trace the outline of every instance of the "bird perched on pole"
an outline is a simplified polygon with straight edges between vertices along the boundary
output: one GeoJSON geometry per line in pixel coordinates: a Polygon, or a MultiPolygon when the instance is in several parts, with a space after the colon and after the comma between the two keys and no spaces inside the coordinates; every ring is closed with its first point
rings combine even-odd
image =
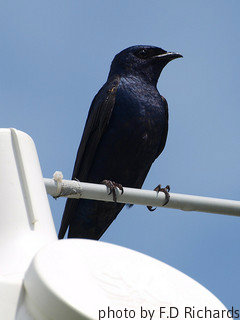
{"type": "MultiPolygon", "coordinates": [[[[122,186],[136,188],[141,188],[149,170],[153,162],[163,151],[166,141],[168,129],[168,106],[164,97],[160,95],[156,87],[160,75],[163,69],[171,60],[182,57],[179,53],[169,52],[154,46],[138,45],[127,48],[116,55],[113,59],[107,81],[94,98],[89,111],[82,138],[78,151],[72,177],[82,182],[99,183],[105,183],[113,193],[115,201],[115,188],[119,188],[123,192],[122,186]]],[[[62,240],[69,226],[68,237],[73,238],[99,239],[120,212],[124,205],[120,203],[81,199],[68,199],[65,208],[58,237],[62,240]]]]}

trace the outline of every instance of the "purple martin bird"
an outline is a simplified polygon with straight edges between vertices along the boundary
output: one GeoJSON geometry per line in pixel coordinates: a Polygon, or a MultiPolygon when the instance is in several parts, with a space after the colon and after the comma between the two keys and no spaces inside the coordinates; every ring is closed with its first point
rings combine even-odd
{"type": "MultiPolygon", "coordinates": [[[[160,95],[156,87],[161,72],[168,62],[182,56],[178,53],[168,52],[158,47],[142,45],[138,45],[127,48],[116,55],[112,62],[107,81],[94,98],[89,111],[82,138],[78,151],[72,177],[82,182],[99,183],[104,182],[109,187],[118,187],[122,190],[122,186],[136,188],[141,188],[149,170],[153,162],[163,151],[166,141],[168,129],[168,105],[164,97],[160,95]]],[[[68,199],[65,208],[58,237],[62,240],[69,226],[68,238],[76,238],[99,239],[120,212],[124,205],[120,203],[81,199],[68,199]]]]}

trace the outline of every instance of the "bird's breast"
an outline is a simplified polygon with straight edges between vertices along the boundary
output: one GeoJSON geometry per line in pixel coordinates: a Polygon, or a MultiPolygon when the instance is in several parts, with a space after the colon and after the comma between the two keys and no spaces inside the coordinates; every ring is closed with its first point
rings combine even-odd
{"type": "Polygon", "coordinates": [[[135,84],[133,83],[126,82],[120,85],[120,87],[117,93],[115,105],[112,116],[111,127],[117,132],[122,131],[122,138],[125,142],[127,140],[129,145],[142,145],[151,148],[155,145],[158,147],[162,132],[167,123],[167,118],[165,109],[163,103],[164,103],[156,88],[149,86],[145,86],[140,83],[135,84]]]}

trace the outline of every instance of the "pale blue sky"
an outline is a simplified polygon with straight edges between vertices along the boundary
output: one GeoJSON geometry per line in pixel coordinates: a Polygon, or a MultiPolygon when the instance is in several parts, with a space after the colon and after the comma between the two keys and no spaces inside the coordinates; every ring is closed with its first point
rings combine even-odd
{"type": "MultiPolygon", "coordinates": [[[[170,123],[168,141],[163,154],[154,164],[144,186],[151,190],[158,184],[170,184],[173,192],[240,200],[239,166],[240,162],[240,129],[239,125],[240,113],[240,64],[239,60],[240,44],[240,2],[236,0],[196,0],[145,1],[141,0],[63,1],[28,1],[0,1],[0,89],[1,127],[15,127],[31,135],[36,144],[44,177],[51,177],[55,170],[61,170],[66,179],[71,177],[74,162],[89,107],[93,97],[106,79],[111,61],[116,53],[129,46],[137,44],[148,44],[183,53],[184,58],[171,62],[164,70],[158,85],[159,91],[168,101],[170,113],[170,123]]],[[[240,308],[240,218],[200,213],[184,212],[162,208],[150,214],[145,207],[135,206],[130,210],[124,209],[101,240],[132,248],[152,256],[182,271],[204,285],[228,307],[240,308]]],[[[56,201],[50,200],[55,223],[58,230],[65,201],[61,199],[56,201]]]]}

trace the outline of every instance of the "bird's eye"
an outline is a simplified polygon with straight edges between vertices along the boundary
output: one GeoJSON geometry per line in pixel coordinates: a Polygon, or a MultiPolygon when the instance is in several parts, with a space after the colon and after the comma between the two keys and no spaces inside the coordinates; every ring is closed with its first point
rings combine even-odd
{"type": "Polygon", "coordinates": [[[147,51],[144,49],[141,50],[136,53],[136,56],[142,59],[146,59],[148,55],[147,51]]]}

